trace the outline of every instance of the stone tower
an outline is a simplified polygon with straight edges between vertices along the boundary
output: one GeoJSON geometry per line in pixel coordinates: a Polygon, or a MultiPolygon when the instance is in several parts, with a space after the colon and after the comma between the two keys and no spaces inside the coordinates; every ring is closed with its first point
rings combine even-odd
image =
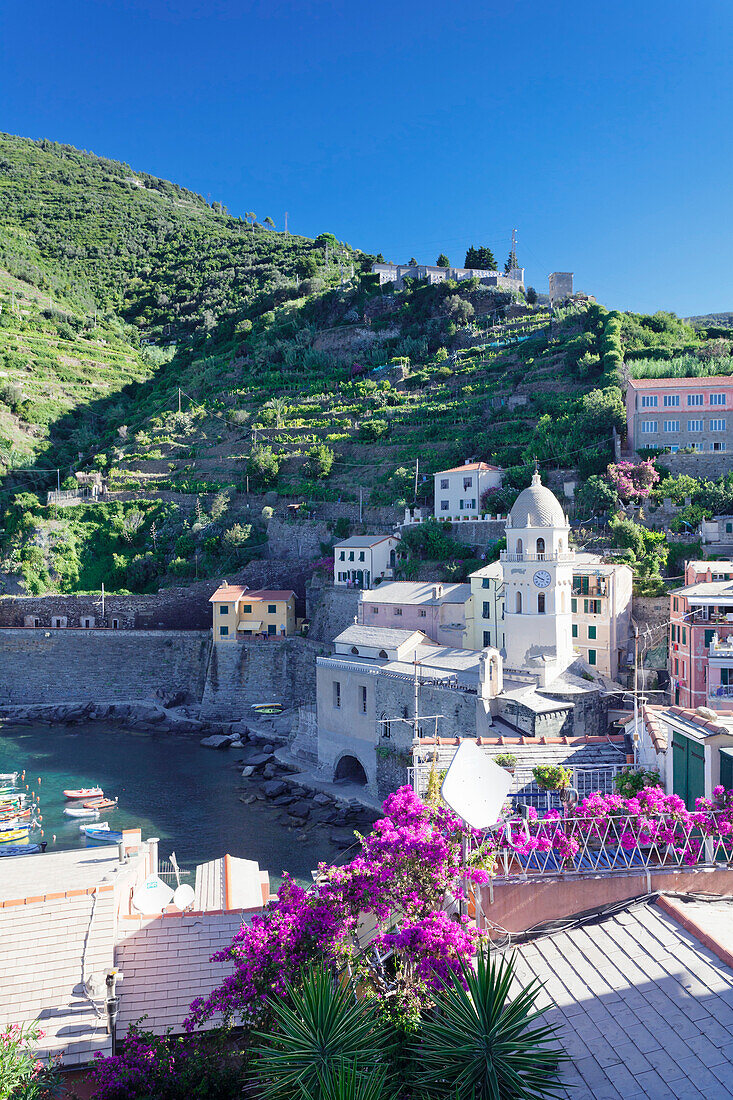
{"type": "Polygon", "coordinates": [[[541,683],[562,671],[573,661],[571,601],[574,553],[569,546],[569,523],[558,500],[548,488],[542,485],[539,473],[535,471],[531,485],[520,493],[510,513],[506,528],[507,549],[502,554],[504,582],[506,668],[539,672],[541,683]]]}

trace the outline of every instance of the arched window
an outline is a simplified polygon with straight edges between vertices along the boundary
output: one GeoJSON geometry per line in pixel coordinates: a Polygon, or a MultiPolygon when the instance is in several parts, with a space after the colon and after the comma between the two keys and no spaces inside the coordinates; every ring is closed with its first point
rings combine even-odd
{"type": "Polygon", "coordinates": [[[538,537],[536,545],[536,550],[538,557],[544,557],[545,551],[545,541],[543,537],[538,537]]]}
{"type": "Polygon", "coordinates": [[[564,550],[564,546],[562,537],[561,536],[558,540],[558,544],[557,548],[559,553],[562,553],[564,550]]]}
{"type": "Polygon", "coordinates": [[[516,594],[516,613],[521,615],[522,611],[522,594],[519,590],[516,594]]]}
{"type": "Polygon", "coordinates": [[[566,594],[563,590],[560,595],[560,602],[561,612],[564,613],[566,612],[566,594]]]}
{"type": "Polygon", "coordinates": [[[516,552],[517,556],[521,556],[523,553],[523,540],[518,537],[516,545],[516,552]]]}
{"type": "Polygon", "coordinates": [[[544,593],[539,593],[537,599],[537,608],[538,614],[545,614],[546,606],[546,599],[544,593]]]}

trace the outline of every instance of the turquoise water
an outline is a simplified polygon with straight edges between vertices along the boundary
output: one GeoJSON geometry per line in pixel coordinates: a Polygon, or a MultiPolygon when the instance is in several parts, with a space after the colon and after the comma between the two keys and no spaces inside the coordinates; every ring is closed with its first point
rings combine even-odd
{"type": "MultiPolygon", "coordinates": [[[[244,754],[244,750],[211,751],[192,741],[161,734],[137,734],[96,723],[69,727],[32,726],[0,729],[0,772],[26,771],[24,783],[40,795],[43,835],[51,852],[90,845],[78,828],[80,820],[65,816],[63,790],[101,785],[106,796],[119,798],[118,808],[99,817],[114,829],[141,826],[143,837],[159,836],[162,859],[174,850],[180,866],[193,870],[196,864],[226,854],[257,860],[276,885],[285,869],[302,881],[311,881],[310,871],[322,860],[332,860],[334,852],[325,829],[316,827],[300,842],[297,831],[277,823],[280,810],[260,801],[248,807],[239,800],[256,788],[245,787],[234,762],[244,754]]],[[[36,829],[31,838],[40,839],[36,829]]]]}

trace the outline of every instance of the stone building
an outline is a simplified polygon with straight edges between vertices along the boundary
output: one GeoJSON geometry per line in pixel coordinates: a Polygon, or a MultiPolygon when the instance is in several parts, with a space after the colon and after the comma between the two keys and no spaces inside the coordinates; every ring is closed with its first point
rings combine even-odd
{"type": "Polygon", "coordinates": [[[550,305],[553,307],[569,297],[573,295],[573,272],[554,272],[549,275],[549,295],[550,305]]]}
{"type": "Polygon", "coordinates": [[[476,278],[484,285],[506,290],[518,291],[524,287],[524,268],[514,267],[506,275],[496,270],[443,267],[428,265],[402,265],[380,262],[372,265],[372,273],[379,275],[381,285],[392,283],[398,290],[403,286],[405,278],[427,281],[432,284],[444,282],[449,279],[458,282],[476,278]]]}

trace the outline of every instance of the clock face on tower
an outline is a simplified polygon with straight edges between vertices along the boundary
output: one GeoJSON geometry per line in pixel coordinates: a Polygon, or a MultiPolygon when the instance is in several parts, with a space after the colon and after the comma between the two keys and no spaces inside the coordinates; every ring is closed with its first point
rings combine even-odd
{"type": "Polygon", "coordinates": [[[536,587],[543,589],[547,588],[551,583],[551,576],[549,572],[545,570],[539,570],[534,573],[533,580],[536,587]]]}

